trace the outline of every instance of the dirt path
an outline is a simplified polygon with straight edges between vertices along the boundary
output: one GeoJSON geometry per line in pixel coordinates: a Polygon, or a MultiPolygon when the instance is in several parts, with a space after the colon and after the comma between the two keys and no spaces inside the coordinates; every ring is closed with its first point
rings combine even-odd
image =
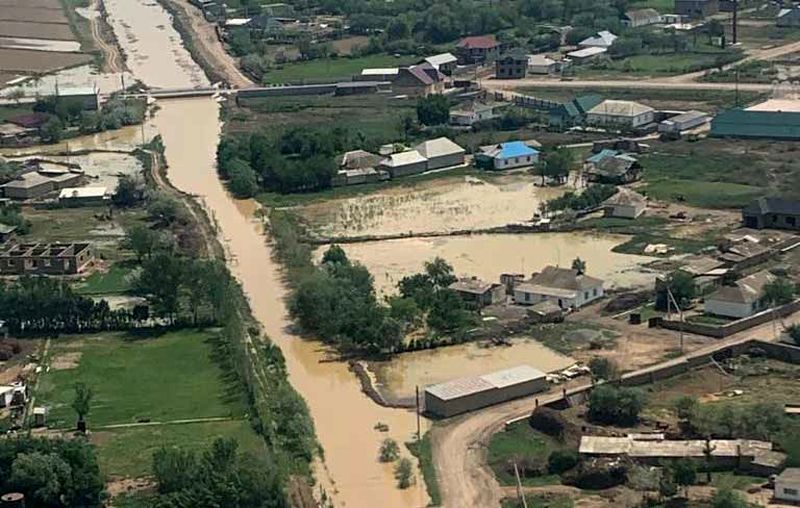
{"type": "Polygon", "coordinates": [[[176,13],[180,22],[187,30],[193,46],[190,50],[195,58],[204,69],[212,69],[214,74],[218,74],[223,79],[233,88],[245,88],[255,85],[252,81],[240,71],[234,58],[229,55],[225,50],[217,35],[214,25],[205,20],[201,12],[196,8],[189,4],[187,0],[160,0],[162,4],[166,6],[170,12],[176,13]]]}
{"type": "Polygon", "coordinates": [[[141,422],[118,424],[114,424],[95,427],[94,430],[105,430],[127,428],[174,425],[181,425],[199,423],[208,423],[232,421],[236,419],[229,417],[208,417],[204,418],[184,419],[167,421],[141,422]]]}
{"type": "MultiPolygon", "coordinates": [[[[95,43],[102,53],[103,57],[104,70],[109,73],[121,73],[125,71],[124,61],[118,47],[114,41],[108,42],[103,35],[102,30],[103,19],[102,14],[95,16],[91,16],[89,20],[91,31],[91,35],[95,43]]],[[[103,12],[102,0],[95,0],[91,9],[99,13],[103,12]]]]}
{"type": "MultiPolygon", "coordinates": [[[[433,451],[433,460],[442,496],[444,507],[460,508],[470,506],[478,506],[486,508],[499,506],[504,494],[486,460],[488,442],[493,434],[501,430],[505,422],[528,415],[538,399],[541,405],[561,399],[559,386],[553,391],[491,407],[434,426],[430,433],[433,451]]],[[[710,349],[745,342],[755,337],[765,340],[773,340],[773,323],[767,323],[719,341],[713,341],[707,346],[688,354],[635,372],[645,372],[663,365],[681,363],[689,356],[706,353],[710,349]]],[[[800,312],[783,320],[784,325],[800,322],[800,312]]]]}

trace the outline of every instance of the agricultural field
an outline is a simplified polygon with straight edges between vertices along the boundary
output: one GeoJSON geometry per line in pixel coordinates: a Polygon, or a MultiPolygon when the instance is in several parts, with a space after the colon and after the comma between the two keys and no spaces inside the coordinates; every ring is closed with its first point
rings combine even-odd
{"type": "Polygon", "coordinates": [[[271,70],[264,77],[265,84],[297,83],[316,83],[340,81],[350,81],[353,75],[359,74],[363,68],[373,68],[396,67],[416,63],[420,58],[407,56],[399,57],[383,54],[352,58],[328,58],[295,63],[288,63],[279,68],[271,70]]]}
{"type": "Polygon", "coordinates": [[[106,474],[117,476],[139,476],[148,472],[152,452],[165,443],[180,444],[190,447],[205,445],[218,436],[243,437],[242,445],[254,449],[261,445],[245,418],[245,402],[238,386],[227,377],[216,351],[217,334],[212,330],[185,330],[160,334],[151,333],[137,334],[111,333],[60,339],[52,344],[48,360],[49,370],[42,376],[37,394],[37,404],[49,407],[48,428],[64,430],[74,428],[74,413],[70,406],[74,383],[81,382],[92,388],[94,394],[88,419],[93,441],[98,445],[101,464],[106,474]],[[177,423],[196,419],[213,421],[177,423]]]}
{"type": "Polygon", "coordinates": [[[43,73],[49,73],[63,68],[76,66],[90,62],[93,58],[88,55],[80,53],[49,52],[43,51],[36,51],[16,49],[0,48],[0,70],[7,71],[13,71],[20,74],[43,73]]]}

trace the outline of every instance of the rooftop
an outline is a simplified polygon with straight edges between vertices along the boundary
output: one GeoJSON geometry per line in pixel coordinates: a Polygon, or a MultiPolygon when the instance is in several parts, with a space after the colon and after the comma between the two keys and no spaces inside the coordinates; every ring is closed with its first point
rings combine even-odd
{"type": "Polygon", "coordinates": [[[800,99],[771,99],[762,103],[746,108],[746,111],[756,111],[779,112],[792,112],[796,113],[800,112],[800,99]]]}
{"type": "Polygon", "coordinates": [[[673,123],[690,121],[699,118],[704,117],[708,117],[708,114],[704,112],[693,110],[686,112],[681,114],[667,119],[663,122],[673,122],[673,123]]]}
{"type": "MultiPolygon", "coordinates": [[[[704,457],[706,449],[706,440],[668,440],[656,438],[637,439],[633,436],[619,437],[582,436],[579,450],[580,454],[599,455],[626,455],[636,458],[679,458],[704,457]]],[[[768,442],[752,440],[738,440],[709,440],[713,456],[719,457],[753,456],[766,452],[772,452],[772,444],[768,442]]]]}
{"type": "Polygon", "coordinates": [[[777,476],[777,481],[796,483],[800,483],[800,468],[787,468],[777,476]]]}
{"type": "Polygon", "coordinates": [[[580,42],[579,41],[579,46],[590,47],[600,47],[607,48],[611,46],[618,37],[614,34],[608,31],[599,31],[595,36],[587,38],[580,42]]]}
{"type": "Polygon", "coordinates": [[[595,114],[613,116],[633,117],[650,112],[655,110],[650,107],[633,101],[617,100],[604,100],[599,104],[592,108],[588,113],[595,114]]]}
{"type": "Polygon", "coordinates": [[[529,55],[528,60],[528,66],[547,66],[556,64],[557,62],[546,55],[542,54],[537,54],[533,55],[529,55]]]}
{"type": "Polygon", "coordinates": [[[438,69],[442,65],[450,63],[455,63],[457,60],[457,58],[449,52],[431,56],[424,59],[427,63],[438,69]]]}
{"type": "Polygon", "coordinates": [[[484,35],[482,36],[472,36],[463,38],[456,47],[470,49],[491,49],[500,45],[494,35],[484,35]]]}
{"type": "Polygon", "coordinates": [[[511,141],[494,145],[490,145],[480,148],[481,154],[494,158],[503,158],[520,157],[537,155],[539,151],[522,141],[511,141]]]}
{"type": "Polygon", "coordinates": [[[626,188],[620,187],[617,193],[606,200],[604,204],[613,205],[629,205],[633,206],[646,204],[647,200],[645,196],[626,188]]]}
{"type": "Polygon", "coordinates": [[[409,150],[407,151],[391,154],[381,161],[382,165],[393,167],[413,164],[418,163],[423,163],[427,161],[427,158],[423,156],[416,150],[409,150]]]}
{"type": "Polygon", "coordinates": [[[796,200],[780,198],[764,197],[753,202],[743,209],[743,213],[754,214],[769,214],[794,215],[800,215],[800,200],[796,200]]]}
{"type": "Polygon", "coordinates": [[[660,19],[660,14],[657,10],[650,8],[646,8],[642,9],[636,9],[627,11],[625,15],[628,19],[632,21],[641,20],[656,19],[660,19]]]}
{"type": "Polygon", "coordinates": [[[361,76],[376,76],[395,75],[399,73],[399,68],[366,68],[361,70],[361,76]]]}
{"type": "Polygon", "coordinates": [[[547,266],[540,273],[536,274],[529,280],[517,286],[518,289],[535,293],[544,292],[555,295],[569,298],[574,296],[576,292],[604,285],[602,280],[581,274],[576,270],[551,266],[547,266]]]}
{"type": "Polygon", "coordinates": [[[455,291],[472,294],[481,295],[486,293],[494,288],[495,284],[483,281],[474,277],[472,278],[467,278],[461,279],[451,284],[448,288],[455,291]]]}
{"type": "Polygon", "coordinates": [[[544,378],[545,374],[537,369],[526,365],[516,367],[485,375],[458,379],[427,387],[425,391],[443,400],[451,400],[474,394],[528,382],[534,380],[544,378]]]}
{"type": "Polygon", "coordinates": [[[60,191],[59,199],[81,198],[102,197],[107,195],[108,191],[107,187],[81,187],[79,188],[65,188],[60,191]]]}
{"type": "Polygon", "coordinates": [[[607,48],[601,47],[587,47],[568,53],[567,56],[575,58],[585,58],[593,56],[607,52],[607,48]]]}
{"type": "Polygon", "coordinates": [[[345,169],[361,169],[373,167],[381,162],[381,156],[362,150],[355,150],[344,153],[338,160],[339,166],[345,169]]]}
{"type": "Polygon", "coordinates": [[[775,279],[773,275],[764,270],[739,280],[732,286],[723,286],[711,295],[707,297],[707,300],[719,301],[733,303],[752,303],[761,299],[764,291],[764,286],[775,279]]]}
{"type": "Polygon", "coordinates": [[[416,146],[416,150],[424,157],[430,159],[436,157],[442,157],[450,155],[465,153],[465,150],[454,142],[445,137],[441,137],[423,142],[416,146]]]}

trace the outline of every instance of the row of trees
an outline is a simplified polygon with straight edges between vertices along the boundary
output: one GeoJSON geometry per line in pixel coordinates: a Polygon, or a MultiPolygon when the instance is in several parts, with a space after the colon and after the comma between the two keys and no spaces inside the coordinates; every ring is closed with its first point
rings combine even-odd
{"type": "Polygon", "coordinates": [[[591,184],[583,192],[577,193],[570,191],[559,197],[548,201],[541,208],[544,212],[567,211],[578,211],[590,209],[598,206],[617,192],[616,187],[612,185],[598,184],[591,184]]]}
{"type": "Polygon", "coordinates": [[[783,430],[785,419],[783,407],[779,404],[767,402],[760,402],[749,404],[738,404],[728,403],[708,405],[700,404],[696,398],[691,396],[685,396],[678,399],[675,403],[676,411],[686,432],[694,435],[719,438],[732,438],[770,440],[783,430]]]}
{"type": "Polygon", "coordinates": [[[105,103],[102,110],[90,111],[86,109],[85,99],[79,98],[48,96],[39,99],[33,106],[33,111],[49,114],[49,119],[41,126],[40,133],[43,141],[53,143],[59,142],[64,136],[68,129],[74,128],[83,134],[90,134],[107,130],[118,129],[124,126],[137,124],[143,121],[146,109],[144,102],[140,100],[130,100],[112,99],[105,103]]]}

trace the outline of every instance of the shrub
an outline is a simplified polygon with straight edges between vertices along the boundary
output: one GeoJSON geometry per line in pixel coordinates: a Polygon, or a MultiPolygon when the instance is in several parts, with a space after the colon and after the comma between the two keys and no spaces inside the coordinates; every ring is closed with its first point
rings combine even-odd
{"type": "Polygon", "coordinates": [[[577,452],[570,450],[555,450],[550,455],[548,459],[548,471],[552,474],[561,474],[574,468],[578,463],[579,458],[577,452]]]}

